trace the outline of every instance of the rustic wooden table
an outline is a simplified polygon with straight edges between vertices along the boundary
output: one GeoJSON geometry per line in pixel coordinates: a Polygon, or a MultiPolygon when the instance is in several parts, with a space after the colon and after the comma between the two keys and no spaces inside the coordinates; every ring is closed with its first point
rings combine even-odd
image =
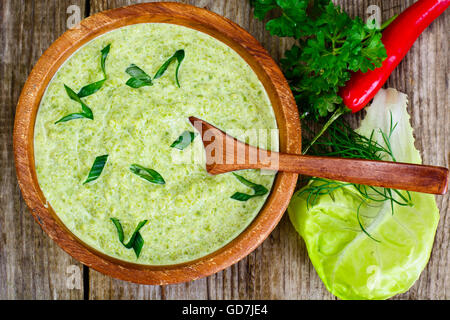
{"type": "MultiPolygon", "coordinates": [[[[79,8],[82,18],[100,11],[132,4],[139,1],[119,0],[0,0],[1,25],[0,34],[1,80],[0,87],[0,299],[334,299],[322,284],[308,258],[304,244],[285,216],[277,228],[261,246],[242,261],[215,275],[189,283],[166,286],[151,286],[137,285],[109,278],[80,264],[61,249],[44,233],[33,219],[21,197],[15,174],[12,143],[12,136],[15,107],[22,87],[30,71],[40,56],[58,36],[64,32],[79,8]]],[[[410,104],[409,108],[416,137],[416,147],[421,151],[424,163],[436,165],[449,166],[450,148],[450,118],[448,80],[449,64],[449,40],[448,36],[450,16],[448,11],[431,25],[419,39],[405,59],[390,77],[388,85],[408,94],[410,104]]],[[[402,299],[450,299],[449,210],[450,196],[437,197],[441,218],[430,262],[418,281],[407,293],[396,297],[402,299]]],[[[289,44],[269,35],[262,23],[253,18],[248,0],[187,0],[180,1],[209,9],[236,22],[254,35],[277,61],[289,44]]],[[[373,4],[379,6],[385,19],[405,9],[414,0],[338,0],[343,8],[353,16],[367,17],[367,7],[373,4]]]]}

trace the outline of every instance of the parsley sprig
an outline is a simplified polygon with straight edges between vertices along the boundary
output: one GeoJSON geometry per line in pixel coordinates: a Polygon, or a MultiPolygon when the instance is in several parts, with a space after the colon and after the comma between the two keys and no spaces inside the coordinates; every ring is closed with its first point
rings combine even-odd
{"type": "Polygon", "coordinates": [[[268,13],[275,9],[279,13],[277,17],[267,22],[266,27],[272,35],[283,37],[293,37],[296,41],[292,48],[285,53],[285,57],[281,62],[285,75],[289,82],[294,95],[301,112],[302,117],[311,116],[316,119],[326,116],[337,109],[343,108],[342,100],[338,93],[339,89],[350,79],[351,72],[372,70],[380,66],[387,56],[385,48],[381,40],[381,31],[375,28],[370,28],[359,18],[352,19],[339,7],[330,0],[251,0],[255,16],[261,20],[265,18],[268,13]]]}

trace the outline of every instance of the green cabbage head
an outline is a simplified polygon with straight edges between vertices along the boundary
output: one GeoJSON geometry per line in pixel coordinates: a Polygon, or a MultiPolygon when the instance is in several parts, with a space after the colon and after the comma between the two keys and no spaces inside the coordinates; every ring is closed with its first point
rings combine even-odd
{"type": "MultiPolygon", "coordinates": [[[[390,201],[381,204],[368,202],[361,204],[361,199],[352,185],[335,190],[331,195],[320,195],[311,207],[307,202],[308,195],[299,191],[293,196],[288,210],[291,221],[306,243],[309,256],[318,274],[330,292],[341,299],[386,299],[408,290],[419,277],[429,259],[439,218],[439,212],[433,195],[417,193],[411,193],[412,206],[403,206],[395,205],[392,212],[390,201]],[[363,232],[359,221],[370,236],[363,232]],[[360,220],[357,219],[358,207],[360,220]]],[[[392,89],[379,91],[373,103],[367,110],[367,114],[357,132],[368,137],[375,128],[375,138],[383,145],[383,140],[378,129],[388,132],[391,124],[391,118],[397,125],[390,139],[393,153],[398,162],[421,163],[421,157],[414,145],[413,132],[407,111],[407,96],[392,89]]]]}

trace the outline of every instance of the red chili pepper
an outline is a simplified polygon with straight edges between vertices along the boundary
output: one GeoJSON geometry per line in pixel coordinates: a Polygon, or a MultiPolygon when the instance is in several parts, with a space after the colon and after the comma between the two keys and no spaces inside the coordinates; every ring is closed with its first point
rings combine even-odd
{"type": "Polygon", "coordinates": [[[340,95],[343,99],[344,104],[354,112],[357,112],[366,106],[384,84],[392,72],[404,57],[420,34],[440,15],[445,11],[450,4],[450,0],[419,0],[398,16],[384,31],[382,37],[382,41],[386,49],[388,58],[383,62],[381,67],[365,73],[360,72],[354,73],[350,79],[340,91],[340,95]]]}

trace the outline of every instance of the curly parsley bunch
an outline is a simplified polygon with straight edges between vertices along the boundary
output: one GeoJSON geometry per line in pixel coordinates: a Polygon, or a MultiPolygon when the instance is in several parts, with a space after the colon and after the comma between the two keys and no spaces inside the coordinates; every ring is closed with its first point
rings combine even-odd
{"type": "Polygon", "coordinates": [[[381,40],[382,35],[379,29],[369,27],[359,18],[352,19],[330,0],[251,0],[255,16],[262,21],[272,9],[279,13],[277,17],[267,22],[266,27],[272,35],[283,37],[292,37],[297,40],[293,47],[285,53],[285,57],[281,62],[284,73],[289,82],[303,118],[307,116],[312,116],[316,119],[326,116],[342,104],[342,100],[338,93],[339,89],[350,79],[351,72],[372,70],[380,66],[387,56],[385,48],[381,40]]]}

